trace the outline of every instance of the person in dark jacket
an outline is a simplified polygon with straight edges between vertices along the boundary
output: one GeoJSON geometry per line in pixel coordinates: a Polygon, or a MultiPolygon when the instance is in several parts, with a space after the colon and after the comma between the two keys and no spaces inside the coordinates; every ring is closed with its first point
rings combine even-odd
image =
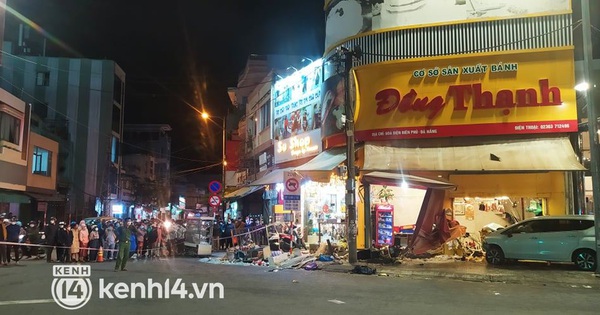
{"type": "MultiPolygon", "coordinates": [[[[29,226],[27,229],[27,236],[26,243],[31,244],[35,244],[35,245],[39,244],[39,230],[35,221],[30,221],[29,226]]],[[[33,255],[37,256],[38,260],[40,258],[39,254],[38,247],[31,246],[27,246],[27,251],[26,249],[27,257],[27,258],[31,258],[33,255]]]]}
{"type": "Polygon", "coordinates": [[[67,243],[69,242],[69,239],[68,233],[67,231],[64,222],[60,222],[58,225],[57,235],[56,239],[57,253],[57,261],[60,262],[65,262],[66,256],[66,247],[71,245],[67,243]]]}
{"type": "Polygon", "coordinates": [[[7,241],[15,244],[9,245],[8,258],[9,263],[11,258],[10,255],[10,249],[12,249],[14,253],[15,264],[19,264],[20,257],[19,256],[19,236],[21,228],[17,223],[17,217],[13,216],[10,223],[6,228],[7,234],[7,241]]]}
{"type": "Polygon", "coordinates": [[[158,254],[157,246],[158,238],[158,229],[157,225],[154,221],[151,226],[147,233],[148,236],[149,250],[147,257],[148,258],[156,258],[158,254]]]}
{"type": "Polygon", "coordinates": [[[226,249],[229,248],[233,247],[233,237],[234,225],[231,220],[232,219],[228,219],[228,221],[225,226],[225,231],[224,233],[226,241],[226,246],[225,244],[226,249]]]}
{"type": "Polygon", "coordinates": [[[65,251],[65,262],[73,262],[71,258],[71,249],[73,242],[74,237],[71,225],[66,225],[67,237],[67,241],[65,251]]]}
{"type": "Polygon", "coordinates": [[[56,241],[58,228],[56,224],[56,218],[52,217],[50,218],[50,222],[45,228],[45,234],[46,256],[46,260],[49,264],[51,261],[51,256],[55,246],[56,246],[56,241]]]}

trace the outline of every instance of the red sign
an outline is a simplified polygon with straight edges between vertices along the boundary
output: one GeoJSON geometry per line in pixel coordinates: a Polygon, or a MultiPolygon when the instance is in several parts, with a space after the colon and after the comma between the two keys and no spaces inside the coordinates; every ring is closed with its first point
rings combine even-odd
{"type": "Polygon", "coordinates": [[[221,199],[220,196],[216,195],[211,195],[208,201],[209,205],[213,206],[217,206],[221,203],[221,199]]]}
{"type": "Polygon", "coordinates": [[[398,89],[390,88],[379,91],[375,96],[376,102],[376,115],[384,115],[394,111],[404,113],[408,111],[423,112],[429,112],[427,119],[433,119],[441,112],[446,105],[449,98],[454,98],[454,111],[468,110],[466,103],[467,98],[471,97],[473,101],[472,106],[473,110],[487,109],[503,109],[502,115],[510,115],[510,108],[541,106],[558,106],[562,105],[561,93],[559,87],[549,87],[549,79],[543,79],[539,81],[539,94],[535,88],[518,89],[514,92],[510,90],[500,90],[494,95],[492,92],[484,90],[481,83],[458,85],[450,85],[447,91],[447,99],[439,95],[429,99],[428,96],[419,98],[417,93],[413,88],[403,96],[398,89]]]}
{"type": "Polygon", "coordinates": [[[299,184],[298,180],[294,178],[291,178],[286,181],[286,187],[289,192],[294,192],[299,189],[299,184]]]}

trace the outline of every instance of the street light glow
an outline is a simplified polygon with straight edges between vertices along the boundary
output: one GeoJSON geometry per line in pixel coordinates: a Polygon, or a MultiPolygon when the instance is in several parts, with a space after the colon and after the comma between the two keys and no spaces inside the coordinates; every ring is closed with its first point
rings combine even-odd
{"type": "Polygon", "coordinates": [[[201,115],[202,118],[205,119],[205,120],[209,118],[209,116],[206,112],[202,112],[201,115]]]}

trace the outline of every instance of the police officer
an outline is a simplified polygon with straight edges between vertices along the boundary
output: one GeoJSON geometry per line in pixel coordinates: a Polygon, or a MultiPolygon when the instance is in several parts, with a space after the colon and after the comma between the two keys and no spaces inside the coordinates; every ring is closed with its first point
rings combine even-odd
{"type": "Polygon", "coordinates": [[[127,271],[126,266],[127,261],[129,256],[131,237],[132,233],[137,235],[137,230],[133,224],[130,218],[127,218],[124,226],[119,226],[117,230],[118,238],[118,252],[114,271],[116,272],[120,270],[123,271],[127,271]]]}
{"type": "Polygon", "coordinates": [[[57,241],[57,234],[58,228],[56,224],[56,218],[52,217],[50,218],[50,222],[45,228],[45,233],[46,255],[46,260],[49,264],[51,261],[51,256],[57,241]]]}

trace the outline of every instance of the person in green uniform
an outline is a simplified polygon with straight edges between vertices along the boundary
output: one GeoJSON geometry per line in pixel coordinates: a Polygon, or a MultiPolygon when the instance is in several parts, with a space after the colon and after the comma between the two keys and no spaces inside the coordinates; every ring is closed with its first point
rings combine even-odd
{"type": "Polygon", "coordinates": [[[118,252],[114,271],[116,272],[120,270],[123,271],[127,271],[126,266],[127,261],[129,256],[130,248],[130,241],[132,233],[138,233],[130,218],[127,218],[124,226],[120,226],[117,230],[118,238],[118,252]]]}

